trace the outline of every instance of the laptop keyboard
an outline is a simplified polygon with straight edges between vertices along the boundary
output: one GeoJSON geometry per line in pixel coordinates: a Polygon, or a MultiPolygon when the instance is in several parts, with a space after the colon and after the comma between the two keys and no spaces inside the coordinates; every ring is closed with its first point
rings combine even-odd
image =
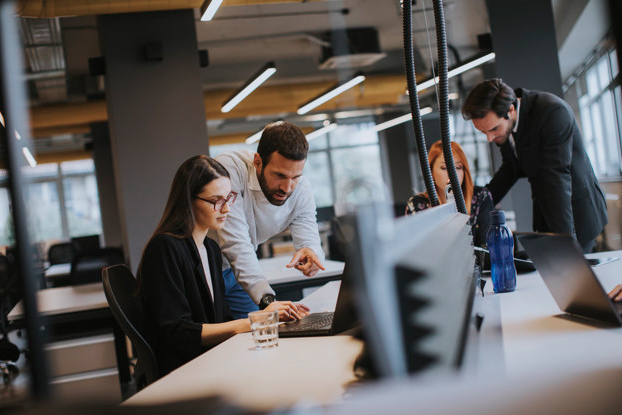
{"type": "Polygon", "coordinates": [[[321,329],[326,327],[330,327],[332,325],[334,314],[330,314],[319,318],[315,318],[307,319],[303,318],[296,326],[295,329],[296,331],[321,329]]]}

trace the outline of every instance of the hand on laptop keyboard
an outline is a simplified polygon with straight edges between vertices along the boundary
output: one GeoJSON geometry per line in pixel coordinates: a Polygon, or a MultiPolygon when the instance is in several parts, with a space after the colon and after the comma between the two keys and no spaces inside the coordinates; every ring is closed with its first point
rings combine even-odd
{"type": "Polygon", "coordinates": [[[303,304],[297,303],[293,303],[290,301],[275,301],[265,308],[270,311],[277,310],[279,311],[279,320],[282,321],[298,320],[305,316],[309,314],[309,308],[303,304]]]}
{"type": "Polygon", "coordinates": [[[614,301],[618,302],[622,301],[622,284],[618,284],[614,289],[609,292],[609,297],[614,301]]]}

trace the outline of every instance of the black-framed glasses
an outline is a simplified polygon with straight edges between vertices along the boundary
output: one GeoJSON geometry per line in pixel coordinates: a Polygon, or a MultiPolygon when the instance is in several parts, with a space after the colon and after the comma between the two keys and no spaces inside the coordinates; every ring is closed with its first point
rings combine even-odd
{"type": "Polygon", "coordinates": [[[210,200],[197,196],[196,197],[196,198],[209,203],[213,205],[215,211],[221,211],[224,206],[227,202],[230,206],[233,205],[236,199],[238,194],[235,192],[230,192],[227,196],[226,198],[223,198],[215,200],[210,200]]]}

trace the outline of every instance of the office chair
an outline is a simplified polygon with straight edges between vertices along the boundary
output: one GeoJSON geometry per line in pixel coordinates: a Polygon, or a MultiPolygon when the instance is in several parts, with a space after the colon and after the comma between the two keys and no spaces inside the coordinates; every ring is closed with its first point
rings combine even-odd
{"type": "Polygon", "coordinates": [[[118,248],[103,248],[94,251],[77,253],[71,264],[70,281],[70,285],[77,285],[97,282],[101,281],[102,275],[102,269],[110,266],[125,263],[125,258],[122,249],[118,248]]]}
{"type": "Polygon", "coordinates": [[[86,253],[91,253],[96,251],[100,249],[100,239],[99,235],[89,235],[87,236],[75,237],[71,238],[71,243],[73,246],[74,252],[75,254],[86,253]]]}
{"type": "Polygon", "coordinates": [[[113,315],[125,334],[130,340],[137,354],[137,361],[134,372],[137,390],[140,390],[159,378],[158,364],[152,349],[142,334],[144,313],[142,303],[135,295],[136,289],[136,280],[126,265],[116,265],[104,268],[102,277],[105,295],[113,315]]]}
{"type": "Polygon", "coordinates": [[[19,358],[20,352],[19,348],[8,340],[8,315],[11,310],[19,300],[19,291],[16,285],[17,281],[16,274],[13,270],[10,261],[6,256],[0,255],[0,371],[5,385],[9,384],[19,373],[18,367],[15,363],[19,358]]]}
{"type": "Polygon", "coordinates": [[[48,262],[52,265],[64,263],[71,263],[73,259],[74,255],[74,248],[72,243],[67,242],[65,243],[61,243],[55,244],[50,246],[48,250],[48,262]]]}

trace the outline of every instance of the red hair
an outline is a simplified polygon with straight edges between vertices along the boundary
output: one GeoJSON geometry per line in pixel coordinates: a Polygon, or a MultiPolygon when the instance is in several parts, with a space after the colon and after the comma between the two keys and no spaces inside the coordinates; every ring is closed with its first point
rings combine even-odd
{"type": "MultiPolygon", "coordinates": [[[[464,179],[461,187],[465,202],[468,214],[470,214],[471,208],[471,203],[473,195],[473,183],[467,158],[464,152],[459,144],[455,142],[450,142],[455,163],[459,161],[462,163],[464,170],[464,179]]],[[[429,150],[428,157],[430,169],[433,170],[433,166],[438,157],[443,155],[442,144],[441,140],[434,143],[429,150]]]]}

